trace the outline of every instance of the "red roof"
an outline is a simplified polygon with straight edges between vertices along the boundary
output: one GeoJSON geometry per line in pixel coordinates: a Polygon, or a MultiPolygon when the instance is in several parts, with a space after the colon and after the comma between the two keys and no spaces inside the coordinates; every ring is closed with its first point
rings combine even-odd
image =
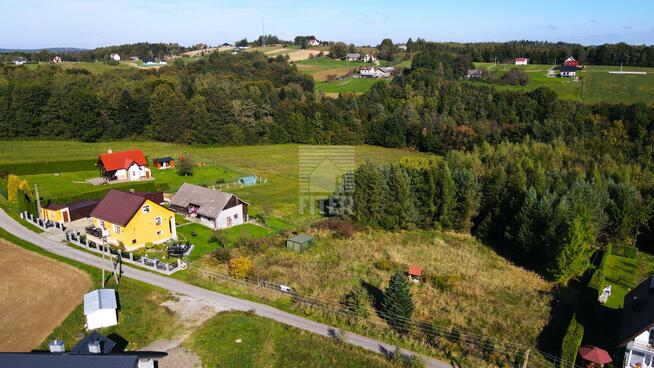
{"type": "Polygon", "coordinates": [[[100,154],[98,163],[102,163],[105,171],[113,171],[121,169],[127,169],[134,162],[141,166],[147,166],[148,164],[146,158],[141,150],[129,150],[131,151],[126,151],[111,153],[100,154]]]}
{"type": "Polygon", "coordinates": [[[412,276],[421,276],[423,271],[423,269],[422,268],[418,266],[413,265],[411,266],[410,266],[408,270],[408,274],[412,276]]]}
{"type": "Polygon", "coordinates": [[[528,58],[520,57],[519,58],[515,58],[515,61],[525,61],[529,60],[528,58]]]}
{"type": "Polygon", "coordinates": [[[121,226],[126,226],[145,202],[149,199],[145,195],[121,191],[112,188],[90,213],[90,216],[121,226]]]}

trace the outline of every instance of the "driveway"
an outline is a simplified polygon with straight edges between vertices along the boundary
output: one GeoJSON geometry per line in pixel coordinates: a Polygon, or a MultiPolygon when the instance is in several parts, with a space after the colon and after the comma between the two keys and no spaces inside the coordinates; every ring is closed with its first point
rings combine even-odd
{"type": "MultiPolygon", "coordinates": [[[[254,311],[257,315],[274,320],[281,323],[324,336],[330,336],[330,332],[337,328],[288,313],[267,305],[233,297],[205,289],[171,278],[123,265],[123,275],[173,292],[206,301],[212,304],[221,306],[227,309],[242,311],[254,311]]],[[[111,271],[112,267],[108,261],[96,256],[73,248],[40,234],[31,231],[6,214],[3,210],[0,210],[0,226],[13,235],[46,250],[51,253],[88,265],[111,271]]],[[[385,351],[394,351],[394,346],[383,342],[350,332],[342,331],[345,342],[379,353],[385,351]]],[[[429,368],[452,368],[447,363],[418,354],[429,368]]],[[[415,353],[402,349],[403,354],[414,355],[415,353]]]]}

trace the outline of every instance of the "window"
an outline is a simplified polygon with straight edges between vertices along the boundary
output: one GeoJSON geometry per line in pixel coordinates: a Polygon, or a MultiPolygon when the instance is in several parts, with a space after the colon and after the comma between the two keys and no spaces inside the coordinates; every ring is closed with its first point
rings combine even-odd
{"type": "Polygon", "coordinates": [[[142,212],[143,214],[147,214],[150,213],[150,205],[146,205],[142,207],[142,212]]]}
{"type": "Polygon", "coordinates": [[[156,234],[157,236],[161,236],[163,233],[163,231],[161,230],[157,230],[156,234]]]}
{"type": "Polygon", "coordinates": [[[136,239],[132,239],[132,244],[136,244],[136,239]]]}
{"type": "Polygon", "coordinates": [[[117,225],[113,225],[113,229],[114,233],[119,234],[121,233],[121,227],[117,225]]]}
{"type": "Polygon", "coordinates": [[[160,224],[161,226],[162,220],[162,218],[161,217],[157,217],[154,219],[155,225],[159,226],[160,224]]]}
{"type": "Polygon", "coordinates": [[[234,219],[238,219],[238,214],[234,214],[234,219]]]}

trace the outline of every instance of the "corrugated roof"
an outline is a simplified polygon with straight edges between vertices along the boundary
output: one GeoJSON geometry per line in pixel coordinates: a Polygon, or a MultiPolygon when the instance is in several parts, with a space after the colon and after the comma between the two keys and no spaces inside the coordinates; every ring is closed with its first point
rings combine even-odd
{"type": "Polygon", "coordinates": [[[136,368],[138,365],[138,356],[120,355],[77,355],[46,353],[0,353],[0,368],[16,368],[20,367],[39,368],[136,368]]]}
{"type": "Polygon", "coordinates": [[[182,207],[187,207],[190,203],[199,207],[197,213],[200,215],[211,218],[217,218],[219,214],[234,195],[230,193],[215,190],[187,183],[184,183],[171,200],[171,205],[182,207]]]}
{"type": "Polygon", "coordinates": [[[97,311],[104,309],[117,309],[116,293],[114,289],[98,289],[88,293],[84,295],[84,316],[97,311]]]}
{"type": "Polygon", "coordinates": [[[145,196],[123,191],[112,189],[105,196],[96,206],[91,213],[90,216],[121,226],[126,226],[145,202],[148,198],[145,196]]]}
{"type": "Polygon", "coordinates": [[[105,171],[113,171],[121,169],[127,169],[134,162],[141,166],[147,166],[148,164],[146,158],[141,150],[129,150],[131,151],[126,151],[111,153],[106,153],[99,156],[99,163],[101,162],[104,166],[105,171]]]}

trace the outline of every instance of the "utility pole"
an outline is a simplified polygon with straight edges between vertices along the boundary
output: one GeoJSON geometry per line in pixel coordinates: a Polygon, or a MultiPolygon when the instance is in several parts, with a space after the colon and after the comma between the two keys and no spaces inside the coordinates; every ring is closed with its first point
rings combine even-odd
{"type": "Polygon", "coordinates": [[[524,361],[522,367],[522,368],[526,368],[528,367],[528,363],[529,357],[530,349],[527,349],[525,353],[524,361]]]}
{"type": "Polygon", "coordinates": [[[38,186],[35,184],[34,186],[35,194],[37,205],[37,217],[41,217],[41,206],[39,194],[38,190],[38,186]]]}
{"type": "Polygon", "coordinates": [[[265,33],[265,17],[262,17],[262,28],[261,43],[263,48],[265,45],[265,39],[264,41],[265,33]]]}

